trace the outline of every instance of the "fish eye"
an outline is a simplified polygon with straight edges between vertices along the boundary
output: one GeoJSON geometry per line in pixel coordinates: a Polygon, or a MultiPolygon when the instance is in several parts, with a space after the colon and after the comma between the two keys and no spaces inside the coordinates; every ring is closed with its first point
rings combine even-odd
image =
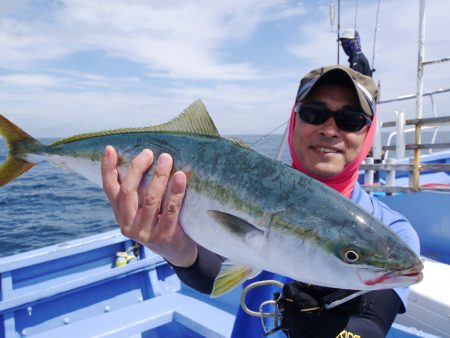
{"type": "Polygon", "coordinates": [[[340,256],[342,260],[346,263],[354,264],[360,262],[362,257],[360,251],[357,247],[351,246],[352,247],[347,247],[341,248],[340,252],[340,256]]]}
{"type": "Polygon", "coordinates": [[[339,248],[336,252],[336,256],[342,261],[345,263],[352,264],[357,264],[362,262],[363,258],[363,256],[361,250],[358,246],[354,245],[350,245],[348,246],[343,246],[339,248]]]}
{"type": "Polygon", "coordinates": [[[357,262],[359,259],[359,255],[356,251],[352,250],[347,250],[344,254],[347,261],[351,263],[357,262]]]}

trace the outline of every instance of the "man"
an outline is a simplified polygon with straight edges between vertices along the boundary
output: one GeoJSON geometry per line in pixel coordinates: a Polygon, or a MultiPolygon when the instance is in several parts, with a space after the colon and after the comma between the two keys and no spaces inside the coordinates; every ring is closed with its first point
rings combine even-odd
{"type": "MultiPolygon", "coordinates": [[[[338,65],[320,68],[307,74],[301,81],[290,120],[289,143],[293,167],[331,187],[352,200],[392,229],[418,254],[419,244],[417,235],[406,219],[363,191],[357,180],[359,166],[371,148],[375,127],[374,104],[377,93],[376,85],[372,79],[343,66],[338,65]]],[[[182,172],[175,172],[170,180],[173,159],[165,153],[159,157],[152,182],[146,192],[138,192],[139,182],[152,164],[153,156],[151,150],[146,150],[136,157],[122,182],[118,182],[117,155],[112,147],[107,146],[102,166],[104,188],[112,204],[116,219],[120,225],[123,234],[143,244],[164,257],[174,268],[181,280],[198,290],[207,293],[211,292],[213,282],[219,271],[223,258],[195,244],[183,231],[178,222],[178,218],[184,195],[187,179],[182,172]],[[139,194],[143,195],[142,208],[138,208],[139,194]],[[160,205],[166,189],[167,193],[165,204],[160,205]]],[[[369,292],[356,301],[350,302],[331,310],[325,310],[309,305],[319,304],[322,298],[336,295],[335,290],[308,285],[265,271],[246,283],[260,280],[275,279],[286,285],[282,291],[288,300],[283,318],[283,332],[290,337],[336,337],[343,330],[362,337],[385,337],[397,313],[405,311],[408,288],[402,288],[369,292]]],[[[259,318],[251,317],[239,309],[233,331],[233,337],[261,337],[263,332],[259,318]]],[[[269,287],[253,289],[246,297],[248,308],[258,309],[262,302],[272,299],[274,293],[279,290],[269,287]]]]}
{"type": "Polygon", "coordinates": [[[339,39],[342,47],[344,51],[349,58],[348,60],[350,68],[359,72],[367,76],[372,76],[372,70],[366,57],[363,53],[361,47],[360,35],[356,30],[352,29],[346,29],[343,33],[339,39]]]}

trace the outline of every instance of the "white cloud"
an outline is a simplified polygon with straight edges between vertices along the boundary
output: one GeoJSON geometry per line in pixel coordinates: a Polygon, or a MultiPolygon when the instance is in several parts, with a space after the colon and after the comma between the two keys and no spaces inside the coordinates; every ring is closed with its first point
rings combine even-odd
{"type": "Polygon", "coordinates": [[[63,79],[49,76],[45,75],[33,74],[16,74],[12,75],[8,75],[0,76],[0,86],[6,86],[21,87],[22,89],[25,87],[31,87],[35,88],[44,87],[56,87],[61,85],[64,81],[63,79]]]}
{"type": "Polygon", "coordinates": [[[248,63],[228,62],[222,51],[225,42],[247,39],[260,23],[268,19],[277,20],[301,13],[298,9],[286,7],[286,0],[218,1],[122,1],[109,1],[65,0],[54,6],[40,20],[38,15],[32,20],[23,20],[9,19],[4,21],[0,40],[9,52],[0,57],[0,62],[6,65],[17,65],[44,60],[52,60],[78,51],[98,49],[103,50],[108,54],[145,65],[151,72],[162,73],[174,78],[219,79],[255,78],[260,71],[248,63]]]}
{"type": "Polygon", "coordinates": [[[4,104],[1,113],[35,137],[55,136],[60,137],[86,132],[127,127],[138,127],[154,125],[166,122],[176,116],[186,107],[198,98],[202,99],[221,133],[225,135],[236,134],[258,133],[262,130],[270,130],[287,120],[292,104],[292,94],[295,90],[296,83],[283,84],[276,90],[268,85],[249,84],[245,86],[226,84],[219,84],[213,87],[193,87],[185,88],[181,86],[167,88],[164,93],[157,95],[149,93],[127,93],[122,90],[101,92],[91,91],[83,91],[72,93],[49,90],[41,90],[29,91],[23,100],[23,92],[0,92],[0,101],[4,104]],[[4,107],[13,107],[12,111],[4,107]]]}
{"type": "MultiPolygon", "coordinates": [[[[298,81],[304,73],[316,67],[336,62],[336,32],[330,27],[328,1],[249,0],[239,1],[186,1],[164,0],[158,1],[57,0],[44,2],[18,1],[11,5],[0,3],[0,44],[4,52],[0,53],[0,110],[15,122],[23,123],[34,136],[65,136],[81,132],[121,127],[151,125],[164,122],[173,117],[196,98],[203,98],[222,134],[264,133],[283,122],[289,115],[298,81]],[[95,54],[96,61],[91,63],[89,57],[95,54]]],[[[382,1],[376,45],[375,79],[381,81],[381,95],[383,99],[414,93],[416,87],[418,3],[405,0],[382,1]]],[[[450,2],[428,0],[427,5],[427,58],[450,56],[449,29],[446,15],[450,10],[450,2]]],[[[364,52],[371,62],[375,23],[377,0],[359,2],[357,28],[361,33],[364,52]]],[[[426,70],[425,79],[427,90],[448,87],[449,65],[435,65],[426,70]]],[[[354,2],[341,2],[341,30],[354,24],[354,2]]],[[[396,108],[390,107],[381,113],[389,117],[396,108]]],[[[414,114],[414,107],[403,102],[409,114],[414,114]]],[[[341,51],[340,62],[346,64],[346,57],[341,51]]],[[[448,101],[438,100],[440,106],[448,101]]]]}
{"type": "Polygon", "coordinates": [[[0,55],[0,63],[4,68],[9,67],[13,68],[31,64],[37,61],[43,60],[54,59],[58,58],[71,52],[71,48],[66,48],[63,44],[43,31],[36,31],[36,28],[24,23],[9,19],[2,19],[0,29],[0,42],[3,51],[0,55]]]}

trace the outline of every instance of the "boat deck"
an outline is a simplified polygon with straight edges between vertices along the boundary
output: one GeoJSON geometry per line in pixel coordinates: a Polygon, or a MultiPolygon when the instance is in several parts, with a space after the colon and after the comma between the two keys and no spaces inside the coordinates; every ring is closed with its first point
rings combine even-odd
{"type": "MultiPolygon", "coordinates": [[[[168,264],[159,256],[141,246],[139,260],[120,267],[115,267],[116,252],[125,250],[133,244],[115,230],[108,232],[0,259],[1,289],[0,312],[0,336],[5,338],[28,337],[168,337],[230,337],[241,290],[236,290],[225,296],[214,299],[199,293],[181,283],[168,264]]],[[[444,320],[450,313],[449,303],[442,303],[442,308],[436,308],[434,299],[430,299],[417,290],[412,292],[410,313],[414,315],[414,310],[427,305],[431,315],[423,320],[435,327],[433,308],[440,313],[438,320],[444,320]]],[[[435,337],[436,330],[426,333],[415,328],[411,318],[404,318],[393,326],[388,337],[435,337]]],[[[450,269],[445,276],[439,267],[440,288],[450,282],[450,269]]],[[[436,287],[434,278],[430,278],[429,284],[418,284],[427,289],[436,287]]],[[[425,274],[436,268],[436,264],[448,265],[442,263],[426,264],[425,274]]],[[[447,330],[437,336],[448,337],[445,332],[450,332],[450,322],[447,330]]]]}

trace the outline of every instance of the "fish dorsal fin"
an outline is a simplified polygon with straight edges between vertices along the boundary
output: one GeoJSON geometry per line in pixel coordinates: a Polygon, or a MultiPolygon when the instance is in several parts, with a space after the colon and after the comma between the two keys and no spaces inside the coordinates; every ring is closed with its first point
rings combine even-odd
{"type": "Polygon", "coordinates": [[[154,127],[148,127],[151,128],[155,128],[155,131],[173,131],[184,132],[216,137],[220,137],[220,135],[206,108],[201,100],[197,100],[184,110],[180,115],[168,122],[154,127]]]}
{"type": "Polygon", "coordinates": [[[246,142],[239,138],[234,137],[230,137],[232,138],[229,138],[229,142],[230,141],[244,148],[252,149],[251,148],[251,146],[246,143],[246,142]]]}
{"type": "Polygon", "coordinates": [[[140,128],[125,128],[89,133],[80,134],[54,142],[52,146],[94,137],[124,133],[158,132],[177,132],[202,135],[216,137],[221,137],[205,106],[199,98],[189,106],[179,115],[168,122],[159,125],[140,128]]]}

